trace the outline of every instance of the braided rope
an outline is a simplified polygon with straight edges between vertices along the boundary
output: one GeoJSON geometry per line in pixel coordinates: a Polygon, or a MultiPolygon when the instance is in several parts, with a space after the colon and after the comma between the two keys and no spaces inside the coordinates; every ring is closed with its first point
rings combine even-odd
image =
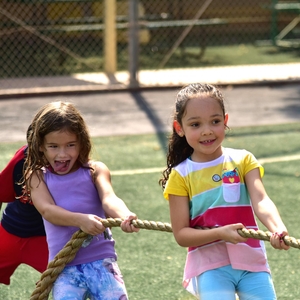
{"type": "Polygon", "coordinates": [[[89,235],[79,230],[74,233],[69,241],[63,248],[54,258],[53,260],[49,262],[46,271],[43,272],[39,281],[35,289],[31,295],[30,300],[36,299],[40,300],[44,299],[48,299],[49,294],[52,288],[54,282],[58,276],[62,271],[66,265],[66,264],[70,262],[74,259],[76,254],[82,245],[89,235]]]}
{"type": "MultiPolygon", "coordinates": [[[[74,233],[70,240],[48,265],[46,271],[42,273],[40,280],[37,285],[35,289],[31,295],[30,300],[43,300],[48,299],[49,294],[52,288],[54,282],[62,271],[66,265],[74,259],[76,254],[81,247],[84,241],[88,239],[90,235],[79,230],[74,233]]],[[[132,220],[132,223],[135,227],[144,229],[153,230],[163,231],[168,232],[172,232],[172,228],[170,224],[166,223],[150,221],[142,220],[132,220]]],[[[104,227],[118,227],[122,224],[122,219],[118,218],[109,218],[103,219],[101,221],[104,227]]]]}
{"type": "MultiPolygon", "coordinates": [[[[268,231],[265,232],[260,230],[256,230],[243,228],[236,231],[243,237],[248,238],[252,238],[261,240],[270,241],[270,239],[272,235],[272,233],[268,231]]],[[[289,246],[291,247],[300,249],[300,240],[290,236],[284,236],[283,239],[284,243],[289,246]]]]}
{"type": "MultiPolygon", "coordinates": [[[[42,273],[40,280],[35,289],[31,295],[30,300],[47,300],[52,287],[54,282],[66,265],[66,264],[70,262],[75,258],[76,254],[85,241],[90,237],[90,235],[79,230],[73,234],[73,235],[66,245],[63,248],[48,265],[46,271],[42,273]]],[[[154,230],[168,232],[172,232],[172,228],[170,224],[166,223],[151,221],[136,219],[138,220],[132,220],[133,225],[138,228],[150,230],[154,230]]],[[[263,231],[243,228],[238,230],[238,232],[242,237],[270,241],[271,233],[263,231]]],[[[119,218],[108,218],[100,220],[104,227],[119,227],[123,220],[119,218]]],[[[286,245],[300,249],[300,240],[294,238],[286,235],[283,239],[286,245]]]]}

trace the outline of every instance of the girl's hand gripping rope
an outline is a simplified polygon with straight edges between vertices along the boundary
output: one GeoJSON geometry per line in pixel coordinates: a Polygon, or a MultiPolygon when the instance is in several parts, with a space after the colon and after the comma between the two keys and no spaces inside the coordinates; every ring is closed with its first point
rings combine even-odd
{"type": "Polygon", "coordinates": [[[289,234],[285,231],[281,231],[283,232],[274,232],[270,238],[270,244],[271,244],[273,248],[281,250],[287,250],[291,247],[287,245],[286,245],[284,241],[284,237],[288,235],[289,234]]]}
{"type": "Polygon", "coordinates": [[[136,228],[132,223],[131,221],[133,220],[137,220],[137,215],[131,212],[130,214],[125,217],[120,226],[123,231],[128,233],[137,232],[141,229],[140,228],[136,228]]]}

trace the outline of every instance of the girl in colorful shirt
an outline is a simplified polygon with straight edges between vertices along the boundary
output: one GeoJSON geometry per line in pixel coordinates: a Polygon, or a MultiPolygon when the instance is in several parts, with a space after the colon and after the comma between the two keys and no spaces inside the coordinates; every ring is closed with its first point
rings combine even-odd
{"type": "Polygon", "coordinates": [[[262,241],[241,237],[236,230],[244,228],[258,229],[255,216],[272,232],[270,243],[276,249],[288,249],[282,238],[288,234],[276,207],[265,191],[262,181],[264,170],[252,153],[245,150],[240,150],[222,147],[229,115],[225,112],[223,96],[217,88],[208,84],[195,83],[182,88],[177,95],[173,124],[173,131],[169,141],[167,160],[167,167],[160,182],[164,190],[164,196],[169,202],[171,222],[175,239],[180,246],[189,247],[184,272],[183,284],[186,289],[197,296],[202,300],[234,300],[236,292],[240,300],[253,299],[272,300],[276,298],[268,264],[264,245],[262,241]]]}
{"type": "Polygon", "coordinates": [[[80,113],[70,102],[51,102],[41,108],[35,116],[32,123],[32,132],[28,139],[28,151],[25,174],[27,191],[30,191],[33,203],[43,217],[49,250],[49,261],[51,261],[70,239],[75,231],[80,229],[94,237],[78,251],[74,260],[68,263],[56,280],[53,287],[53,299],[109,299],[114,300],[127,299],[127,294],[121,273],[116,262],[117,256],[114,247],[114,242],[110,230],[105,228],[101,222],[101,218],[108,216],[115,218],[122,218],[121,229],[126,232],[135,232],[139,231],[131,224],[131,220],[136,219],[136,215],[130,211],[122,200],[115,195],[111,182],[110,172],[104,163],[90,161],[91,142],[87,127],[80,113]]]}

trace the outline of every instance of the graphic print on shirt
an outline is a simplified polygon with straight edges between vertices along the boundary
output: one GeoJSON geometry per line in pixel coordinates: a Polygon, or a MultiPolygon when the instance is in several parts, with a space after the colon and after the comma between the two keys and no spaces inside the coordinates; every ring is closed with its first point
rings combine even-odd
{"type": "Polygon", "coordinates": [[[28,204],[33,205],[33,203],[31,199],[30,191],[26,191],[25,187],[23,185],[22,190],[22,195],[18,197],[16,197],[19,201],[25,204],[28,204]]]}
{"type": "Polygon", "coordinates": [[[240,198],[240,179],[237,168],[236,168],[232,170],[223,169],[222,176],[223,196],[225,201],[229,203],[231,203],[238,202],[240,198]]]}

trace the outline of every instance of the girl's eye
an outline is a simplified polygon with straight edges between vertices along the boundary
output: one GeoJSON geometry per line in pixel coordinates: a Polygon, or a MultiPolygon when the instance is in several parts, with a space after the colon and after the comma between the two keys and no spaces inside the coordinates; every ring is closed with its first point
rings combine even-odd
{"type": "Polygon", "coordinates": [[[191,124],[191,127],[198,127],[199,125],[199,123],[195,123],[191,124]]]}
{"type": "Polygon", "coordinates": [[[213,124],[217,124],[221,122],[221,120],[215,120],[214,119],[213,124]]]}

